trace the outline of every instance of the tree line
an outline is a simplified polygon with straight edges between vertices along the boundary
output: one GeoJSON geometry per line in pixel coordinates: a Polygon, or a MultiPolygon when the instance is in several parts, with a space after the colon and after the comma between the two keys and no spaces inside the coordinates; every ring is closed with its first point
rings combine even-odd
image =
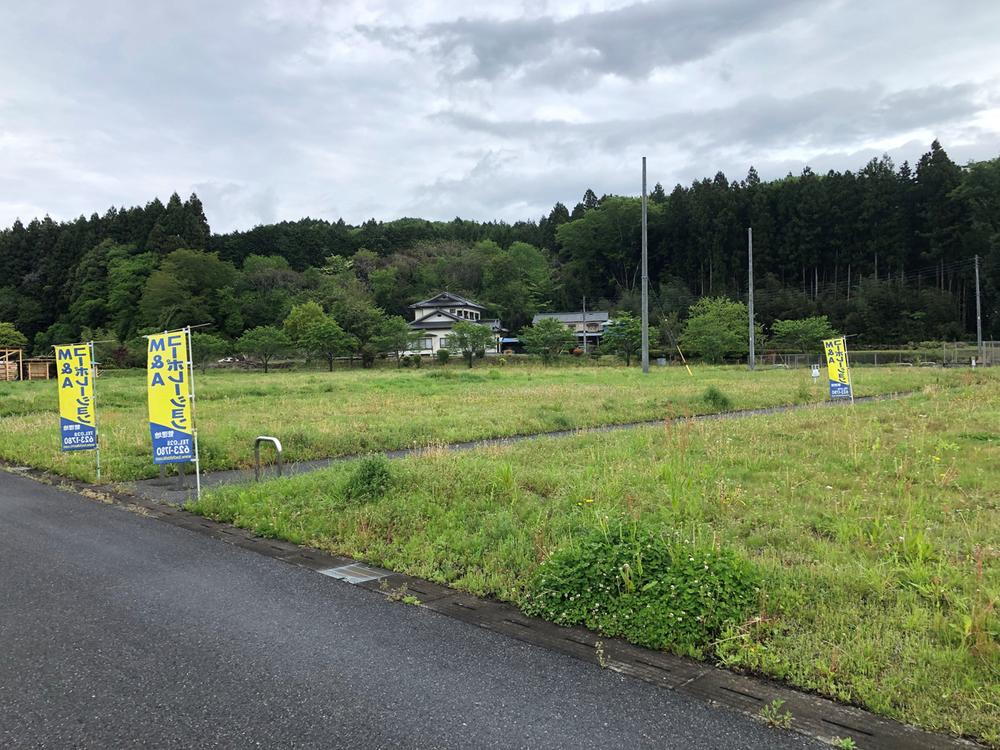
{"type": "MultiPolygon", "coordinates": [[[[51,344],[90,338],[113,338],[123,359],[143,332],[207,323],[205,330],[231,342],[259,327],[283,327],[294,307],[312,302],[336,323],[346,337],[339,349],[370,363],[411,303],[446,289],[479,301],[513,333],[523,330],[536,312],[588,308],[638,314],[641,200],[634,196],[600,196],[589,189],[572,209],[558,202],[545,217],[520,222],[432,221],[410,218],[357,225],[309,218],[213,234],[199,198],[178,196],[59,223],[47,217],[0,230],[0,317],[26,336],[29,348],[44,354],[51,344]]],[[[762,182],[752,167],[744,179],[732,182],[722,173],[667,192],[658,183],[650,193],[648,228],[652,315],[666,338],[681,331],[699,299],[747,299],[746,227],[753,226],[755,266],[755,311],[766,337],[776,321],[826,316],[833,327],[870,346],[967,337],[975,333],[974,256],[980,256],[984,336],[1000,339],[1000,158],[959,167],[936,140],[913,167],[904,162],[898,169],[886,155],[856,171],[817,173],[811,171],[762,182]]]]}

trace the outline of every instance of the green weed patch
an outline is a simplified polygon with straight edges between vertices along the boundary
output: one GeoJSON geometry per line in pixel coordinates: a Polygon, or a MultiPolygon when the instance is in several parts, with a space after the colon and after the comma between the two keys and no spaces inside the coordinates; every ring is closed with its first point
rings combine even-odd
{"type": "Polygon", "coordinates": [[[753,565],[730,549],[683,538],[679,532],[659,531],[632,523],[620,522],[610,529],[608,524],[556,551],[537,568],[524,600],[524,611],[562,625],[582,625],[609,636],[624,638],[634,643],[656,649],[667,649],[698,657],[714,653],[714,643],[726,626],[737,626],[748,620],[757,606],[761,578],[753,565]]]}

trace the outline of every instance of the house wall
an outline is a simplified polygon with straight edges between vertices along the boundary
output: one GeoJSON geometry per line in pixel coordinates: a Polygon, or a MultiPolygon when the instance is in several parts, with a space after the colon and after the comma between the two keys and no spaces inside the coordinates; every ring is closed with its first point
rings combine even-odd
{"type": "MultiPolygon", "coordinates": [[[[426,355],[433,355],[440,349],[445,348],[450,350],[453,354],[458,355],[459,353],[454,347],[447,344],[448,339],[451,334],[451,329],[427,329],[420,332],[423,339],[421,348],[411,350],[411,352],[426,355]]],[[[487,349],[487,353],[496,353],[499,349],[499,336],[495,336],[495,340],[493,349],[487,349]]]]}

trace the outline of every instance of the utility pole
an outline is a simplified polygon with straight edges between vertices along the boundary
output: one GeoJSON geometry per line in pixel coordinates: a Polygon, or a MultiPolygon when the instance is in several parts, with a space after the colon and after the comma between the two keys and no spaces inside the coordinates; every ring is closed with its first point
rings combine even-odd
{"type": "Polygon", "coordinates": [[[979,273],[979,257],[977,253],[975,256],[975,276],[976,298],[977,345],[977,363],[982,365],[983,351],[981,315],[980,282],[979,273]]]}
{"type": "Polygon", "coordinates": [[[753,250],[752,227],[748,227],[748,298],[749,338],[749,352],[748,363],[750,371],[755,369],[755,334],[754,297],[753,258],[753,250]]]}
{"type": "Polygon", "coordinates": [[[646,159],[645,155],[642,159],[642,214],[641,237],[642,247],[641,268],[642,300],[641,318],[642,340],[642,351],[641,360],[643,373],[648,375],[649,369],[648,290],[648,258],[647,235],[647,202],[646,179],[646,159]]]}
{"type": "Polygon", "coordinates": [[[583,300],[583,345],[584,355],[588,354],[587,322],[586,303],[586,298],[584,295],[583,300]]]}

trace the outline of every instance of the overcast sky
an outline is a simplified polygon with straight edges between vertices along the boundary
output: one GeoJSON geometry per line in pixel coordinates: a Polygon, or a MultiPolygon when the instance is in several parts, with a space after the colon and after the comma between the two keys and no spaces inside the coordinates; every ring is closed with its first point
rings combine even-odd
{"type": "Polygon", "coordinates": [[[646,2],[517,2],[225,0],[31,3],[0,0],[0,225],[49,213],[55,220],[194,191],[202,198],[213,230],[224,231],[308,215],[357,223],[369,218],[538,218],[559,199],[571,207],[589,186],[599,193],[638,193],[640,156],[649,156],[649,180],[670,187],[723,170],[730,179],[742,178],[753,163],[764,179],[802,170],[856,169],[875,154],[914,161],[936,136],[958,162],[1000,156],[1000,1],[671,0],[646,2]]]}

